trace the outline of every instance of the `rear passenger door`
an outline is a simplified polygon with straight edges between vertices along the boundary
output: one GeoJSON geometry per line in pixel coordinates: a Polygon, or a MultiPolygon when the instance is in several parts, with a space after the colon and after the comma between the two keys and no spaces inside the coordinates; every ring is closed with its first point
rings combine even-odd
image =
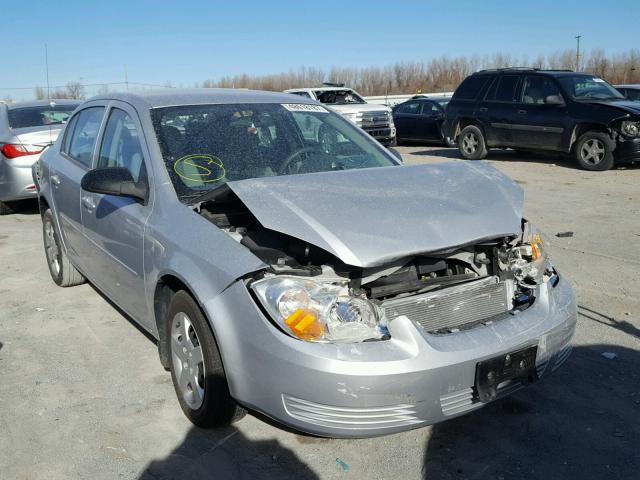
{"type": "Polygon", "coordinates": [[[68,254],[80,268],[84,270],[88,245],[83,233],[80,203],[80,186],[81,180],[85,173],[91,169],[94,156],[96,142],[104,114],[105,106],[98,104],[89,105],[75,114],[66,127],[60,153],[53,163],[50,175],[50,179],[56,213],[60,225],[60,232],[68,254]]]}
{"type": "Polygon", "coordinates": [[[421,103],[421,110],[419,126],[419,137],[423,140],[440,140],[441,138],[440,128],[444,118],[444,110],[436,103],[431,101],[423,100],[421,103]]]}
{"type": "Polygon", "coordinates": [[[553,150],[560,149],[564,131],[570,128],[570,121],[567,110],[566,105],[548,104],[546,99],[551,96],[563,98],[560,90],[554,79],[541,75],[530,74],[524,76],[523,87],[516,110],[517,114],[511,125],[514,143],[519,146],[553,150]]]}
{"type": "MultiPolygon", "coordinates": [[[[139,321],[149,318],[144,291],[143,247],[144,231],[147,220],[151,212],[152,198],[143,203],[131,198],[81,191],[82,218],[85,234],[90,241],[93,249],[89,268],[96,283],[116,301],[120,307],[139,321]]],[[[124,167],[130,171],[134,180],[151,185],[151,174],[147,167],[148,152],[142,134],[142,130],[135,110],[126,104],[114,102],[108,112],[106,122],[98,146],[96,168],[124,167]]]]}
{"type": "Polygon", "coordinates": [[[397,106],[393,112],[393,117],[396,128],[396,134],[398,138],[407,139],[412,139],[416,138],[418,129],[418,123],[420,119],[421,103],[418,101],[407,101],[397,106]]]}
{"type": "Polygon", "coordinates": [[[481,120],[485,127],[485,133],[488,146],[508,146],[513,142],[511,130],[511,125],[517,114],[516,109],[517,105],[516,101],[521,81],[521,74],[506,74],[497,75],[492,84],[486,93],[484,101],[478,104],[477,116],[481,120]]]}

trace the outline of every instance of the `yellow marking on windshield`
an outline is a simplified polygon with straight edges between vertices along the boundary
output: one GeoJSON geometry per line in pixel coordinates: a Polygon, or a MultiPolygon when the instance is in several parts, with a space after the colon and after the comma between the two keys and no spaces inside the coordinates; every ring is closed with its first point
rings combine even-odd
{"type": "Polygon", "coordinates": [[[212,155],[206,154],[192,154],[180,158],[175,161],[173,167],[176,174],[184,180],[191,182],[202,183],[212,183],[222,180],[226,174],[222,160],[212,155]]]}

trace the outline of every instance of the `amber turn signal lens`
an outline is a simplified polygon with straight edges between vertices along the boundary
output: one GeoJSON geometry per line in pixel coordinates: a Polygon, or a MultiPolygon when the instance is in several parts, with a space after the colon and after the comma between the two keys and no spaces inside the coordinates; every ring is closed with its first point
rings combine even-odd
{"type": "Polygon", "coordinates": [[[535,234],[532,239],[530,243],[532,250],[532,258],[534,261],[539,259],[542,255],[542,240],[540,236],[541,235],[535,234]]]}
{"type": "Polygon", "coordinates": [[[293,334],[297,337],[304,340],[313,340],[321,338],[324,333],[324,326],[319,322],[316,314],[314,311],[306,309],[297,309],[284,320],[286,325],[290,328],[293,334]]]}

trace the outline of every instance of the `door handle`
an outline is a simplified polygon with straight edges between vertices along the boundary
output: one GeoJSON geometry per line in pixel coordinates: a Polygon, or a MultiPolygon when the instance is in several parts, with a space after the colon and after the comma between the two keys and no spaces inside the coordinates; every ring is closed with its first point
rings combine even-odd
{"type": "Polygon", "coordinates": [[[518,112],[516,113],[521,114],[525,114],[528,112],[525,110],[518,110],[518,112]]]}
{"type": "Polygon", "coordinates": [[[481,112],[487,112],[488,110],[488,108],[486,107],[480,107],[479,110],[481,112]]]}
{"type": "Polygon", "coordinates": [[[95,208],[95,204],[92,197],[90,196],[82,196],[81,201],[83,205],[87,210],[91,211],[95,208]]]}
{"type": "Polygon", "coordinates": [[[61,182],[60,183],[60,179],[58,175],[51,175],[50,178],[51,183],[55,186],[59,186],[61,182]]]}

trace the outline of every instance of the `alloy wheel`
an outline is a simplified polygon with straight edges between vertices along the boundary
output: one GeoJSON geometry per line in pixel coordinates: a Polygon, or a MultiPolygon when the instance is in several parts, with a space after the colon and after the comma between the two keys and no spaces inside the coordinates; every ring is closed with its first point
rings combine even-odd
{"type": "Polygon", "coordinates": [[[171,331],[171,348],[172,364],[182,397],[192,410],[198,410],[204,401],[205,385],[205,369],[202,348],[196,332],[190,319],[184,312],[178,312],[172,320],[171,331]]]}
{"type": "Polygon", "coordinates": [[[584,162],[592,165],[596,165],[600,163],[605,157],[606,151],[604,143],[600,140],[596,138],[597,139],[590,139],[583,143],[580,152],[581,157],[584,162]]]}
{"type": "Polygon", "coordinates": [[[44,225],[44,231],[45,253],[51,270],[57,275],[60,273],[60,250],[56,241],[54,229],[53,225],[50,221],[46,221],[44,225]]]}
{"type": "Polygon", "coordinates": [[[470,132],[465,135],[462,140],[462,148],[465,153],[469,155],[473,155],[476,151],[478,147],[479,141],[475,134],[470,132]]]}

